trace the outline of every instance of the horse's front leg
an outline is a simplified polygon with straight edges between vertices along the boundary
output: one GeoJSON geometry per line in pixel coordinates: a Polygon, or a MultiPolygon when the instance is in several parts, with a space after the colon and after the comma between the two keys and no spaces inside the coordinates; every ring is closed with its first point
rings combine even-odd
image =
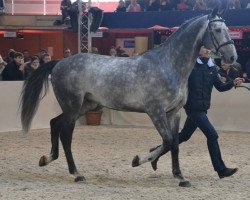
{"type": "Polygon", "coordinates": [[[50,120],[51,134],[51,143],[52,147],[51,148],[51,152],[49,156],[45,156],[45,155],[41,157],[39,162],[39,166],[45,166],[47,165],[54,160],[56,160],[58,158],[59,154],[59,137],[61,129],[61,124],[60,122],[62,118],[63,114],[60,115],[50,120]]]}
{"type": "Polygon", "coordinates": [[[173,139],[172,134],[171,135],[168,131],[168,128],[166,114],[164,110],[164,109],[159,106],[150,106],[152,107],[148,108],[147,114],[148,114],[157,130],[161,136],[163,141],[162,145],[159,146],[152,151],[151,151],[145,156],[135,156],[132,162],[132,166],[135,167],[147,162],[152,162],[156,159],[157,159],[162,155],[163,155],[171,149],[173,139]]]}
{"type": "MultiPolygon", "coordinates": [[[[180,115],[178,114],[177,114],[172,117],[170,116],[169,118],[173,120],[172,124],[173,142],[172,148],[171,150],[172,166],[172,170],[174,177],[178,178],[180,182],[179,181],[179,186],[184,187],[190,187],[191,185],[189,181],[185,179],[182,174],[179,165],[179,135],[178,130],[179,132],[180,115]]],[[[168,113],[167,116],[168,118],[168,113]]]]}

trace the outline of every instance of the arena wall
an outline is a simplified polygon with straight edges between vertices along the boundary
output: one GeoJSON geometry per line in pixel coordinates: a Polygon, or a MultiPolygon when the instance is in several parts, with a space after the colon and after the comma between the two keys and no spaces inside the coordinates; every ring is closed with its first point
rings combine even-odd
{"type": "MultiPolygon", "coordinates": [[[[250,92],[243,88],[237,88],[227,92],[221,93],[217,92],[214,88],[212,100],[212,106],[209,112],[209,116],[216,129],[226,131],[237,131],[250,132],[250,125],[249,121],[250,109],[250,92]]],[[[22,81],[2,82],[0,84],[0,132],[21,130],[20,115],[18,108],[20,92],[22,87],[22,81]]],[[[101,123],[105,125],[116,125],[139,126],[146,126],[151,127],[153,126],[150,120],[146,114],[114,111],[108,109],[104,109],[101,123]]],[[[48,128],[50,119],[58,115],[61,111],[53,92],[53,91],[50,85],[49,93],[42,100],[32,124],[32,129],[48,128]]],[[[185,113],[182,108],[181,113],[181,127],[185,118],[185,113]]],[[[78,120],[77,125],[82,125],[86,123],[84,117],[78,120]]]]}

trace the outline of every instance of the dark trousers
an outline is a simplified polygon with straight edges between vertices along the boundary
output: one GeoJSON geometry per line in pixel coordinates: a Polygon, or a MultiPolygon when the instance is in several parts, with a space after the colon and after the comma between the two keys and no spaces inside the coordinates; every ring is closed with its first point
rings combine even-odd
{"type": "Polygon", "coordinates": [[[192,135],[197,128],[198,127],[203,132],[207,139],[207,144],[211,160],[215,171],[219,171],[224,169],[226,167],[221,157],[221,154],[218,142],[218,135],[215,129],[208,119],[207,114],[205,111],[186,111],[187,115],[187,118],[185,122],[184,126],[179,135],[179,144],[185,141],[189,140],[192,135]]]}

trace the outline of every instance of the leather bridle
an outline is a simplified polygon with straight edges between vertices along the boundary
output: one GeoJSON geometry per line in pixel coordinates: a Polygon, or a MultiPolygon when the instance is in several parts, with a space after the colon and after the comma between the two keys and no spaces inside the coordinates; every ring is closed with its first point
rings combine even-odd
{"type": "Polygon", "coordinates": [[[210,33],[211,39],[216,51],[216,54],[218,54],[220,48],[222,48],[222,47],[230,44],[234,44],[234,41],[232,40],[230,40],[221,44],[220,43],[216,38],[213,32],[211,25],[211,23],[216,22],[223,22],[224,24],[225,20],[221,19],[211,19],[213,20],[209,20],[208,27],[208,32],[210,33]]]}

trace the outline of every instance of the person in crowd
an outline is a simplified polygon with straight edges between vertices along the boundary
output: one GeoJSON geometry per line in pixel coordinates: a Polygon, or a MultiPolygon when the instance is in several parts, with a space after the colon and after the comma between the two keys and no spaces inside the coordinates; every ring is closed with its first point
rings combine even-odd
{"type": "Polygon", "coordinates": [[[189,7],[186,2],[188,1],[186,0],[180,0],[180,3],[177,4],[177,10],[182,11],[189,10],[189,7]]]}
{"type": "Polygon", "coordinates": [[[2,80],[5,81],[12,81],[23,80],[23,69],[24,59],[23,54],[19,52],[15,52],[14,56],[14,60],[7,64],[2,72],[2,80]]]}
{"type": "Polygon", "coordinates": [[[69,14],[68,12],[71,6],[71,1],[69,0],[62,0],[61,3],[60,8],[62,15],[62,24],[65,24],[63,23],[67,24],[67,23],[70,19],[69,14]]]}
{"type": "Polygon", "coordinates": [[[26,62],[30,61],[30,55],[28,50],[26,48],[25,51],[24,49],[22,53],[24,57],[24,62],[26,62]]]}
{"type": "Polygon", "coordinates": [[[125,2],[122,0],[120,0],[116,9],[115,12],[126,12],[125,2]]]}
{"type": "Polygon", "coordinates": [[[218,71],[221,77],[220,78],[222,82],[227,82],[233,79],[234,80],[235,78],[240,77],[238,70],[233,67],[232,65],[221,62],[223,63],[221,63],[221,67],[218,71]]]}
{"type": "Polygon", "coordinates": [[[13,61],[14,59],[14,55],[16,51],[13,49],[9,49],[7,57],[4,59],[6,63],[9,63],[13,61]]]}
{"type": "Polygon", "coordinates": [[[149,3],[149,7],[148,5],[147,11],[159,11],[160,7],[160,4],[158,0],[150,0],[149,3]]]}
{"type": "Polygon", "coordinates": [[[40,62],[41,65],[50,61],[51,61],[51,57],[49,53],[46,53],[42,55],[40,62]]]}
{"type": "Polygon", "coordinates": [[[110,51],[109,52],[110,56],[115,57],[117,56],[117,52],[115,47],[111,47],[110,51]]]}
{"type": "Polygon", "coordinates": [[[7,64],[3,59],[0,53],[0,80],[2,80],[2,74],[1,76],[2,72],[7,64]]]}
{"type": "Polygon", "coordinates": [[[64,53],[64,58],[66,58],[72,55],[71,50],[69,48],[65,48],[64,53]]]}
{"type": "Polygon", "coordinates": [[[38,56],[40,60],[42,60],[40,59],[44,56],[43,55],[48,53],[49,52],[45,49],[40,49],[38,53],[38,56]]]}
{"type": "Polygon", "coordinates": [[[229,9],[240,9],[241,7],[241,2],[238,0],[229,0],[229,7],[228,5],[229,9]]]}
{"type": "Polygon", "coordinates": [[[170,0],[160,0],[160,11],[166,11],[173,10],[173,6],[170,0]]]}
{"type": "Polygon", "coordinates": [[[239,77],[243,78],[243,72],[242,65],[238,62],[236,62],[232,64],[232,67],[236,69],[238,71],[239,77]]]}
{"type": "MultiPolygon", "coordinates": [[[[71,26],[70,28],[69,26],[69,30],[73,30],[71,31],[76,32],[78,31],[78,21],[79,7],[78,9],[79,0],[76,0],[70,7],[68,10],[68,15],[69,13],[71,26]]],[[[86,8],[86,3],[84,2],[82,2],[82,12],[86,12],[87,6],[86,8]]]]}
{"type": "MultiPolygon", "coordinates": [[[[199,128],[207,138],[207,145],[210,156],[214,170],[215,170],[220,178],[228,177],[232,175],[237,172],[238,168],[227,168],[222,158],[218,141],[218,134],[217,132],[209,120],[207,115],[207,111],[209,110],[211,102],[211,94],[214,85],[218,91],[223,92],[229,90],[235,86],[235,85],[239,85],[243,82],[243,78],[237,78],[229,81],[225,83],[221,82],[217,69],[212,60],[209,56],[209,50],[204,47],[202,47],[199,54],[200,54],[190,75],[188,81],[188,95],[186,103],[184,107],[187,117],[185,122],[183,128],[179,134],[179,144],[189,140],[197,128],[199,128]]],[[[152,162],[152,166],[156,169],[157,160],[152,162]]]]}
{"type": "Polygon", "coordinates": [[[250,58],[249,58],[246,63],[245,66],[245,71],[246,71],[244,75],[244,77],[248,78],[249,80],[250,78],[250,58]]]}
{"type": "Polygon", "coordinates": [[[24,79],[27,79],[33,71],[35,71],[40,65],[40,60],[38,56],[32,56],[29,63],[28,63],[24,69],[24,79]]]}
{"type": "Polygon", "coordinates": [[[95,54],[99,54],[98,48],[96,47],[92,47],[91,52],[91,53],[95,54]]]}
{"type": "Polygon", "coordinates": [[[130,4],[128,5],[130,6],[128,6],[126,11],[129,12],[141,12],[141,8],[139,4],[138,5],[137,0],[131,0],[130,4]]]}
{"type": "Polygon", "coordinates": [[[206,5],[204,1],[205,0],[196,0],[195,4],[193,9],[198,11],[201,10],[206,10],[206,5]]]}
{"type": "Polygon", "coordinates": [[[221,4],[220,0],[205,0],[206,6],[208,10],[212,10],[217,6],[221,4]]]}

